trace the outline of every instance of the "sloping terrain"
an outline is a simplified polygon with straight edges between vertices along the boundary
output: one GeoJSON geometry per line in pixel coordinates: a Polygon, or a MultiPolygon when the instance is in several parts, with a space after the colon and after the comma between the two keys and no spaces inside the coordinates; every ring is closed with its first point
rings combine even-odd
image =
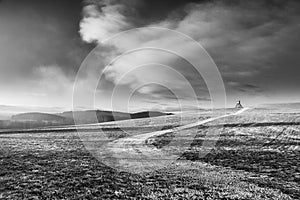
{"type": "Polygon", "coordinates": [[[101,154],[105,155],[108,151],[110,156],[118,159],[121,161],[117,164],[120,169],[135,172],[140,172],[147,171],[148,169],[153,170],[153,168],[164,166],[170,162],[165,161],[163,160],[170,159],[177,159],[177,156],[173,154],[165,154],[165,152],[158,149],[154,146],[150,145],[147,145],[149,138],[157,137],[174,132],[177,132],[199,126],[210,122],[215,120],[224,118],[226,117],[238,115],[248,110],[248,108],[244,108],[233,113],[216,117],[214,117],[185,125],[177,127],[159,131],[141,134],[136,135],[128,137],[118,139],[106,144],[101,150],[101,154]],[[158,162],[154,161],[158,159],[158,162]]]}
{"type": "Polygon", "coordinates": [[[85,111],[70,111],[61,113],[53,114],[34,112],[18,114],[12,116],[10,120],[0,120],[0,129],[30,129],[42,127],[58,126],[67,125],[72,125],[91,124],[107,122],[132,119],[145,118],[155,117],[167,115],[170,115],[170,113],[166,113],[150,111],[147,111],[135,113],[128,113],[107,111],[95,110],[89,110],[85,111]]]}
{"type": "MultiPolygon", "coordinates": [[[[90,136],[96,143],[100,132],[105,134],[106,141],[97,141],[106,144],[128,138],[161,130],[168,130],[195,122],[192,115],[187,116],[182,124],[179,116],[175,115],[155,118],[151,121],[149,118],[105,123],[92,125],[83,125],[84,130],[77,132],[70,131],[66,132],[62,129],[49,132],[43,132],[0,134],[0,199],[125,199],[232,199],[299,199],[299,132],[300,126],[295,124],[283,125],[279,123],[298,122],[299,114],[289,113],[268,112],[252,109],[238,115],[216,120],[187,129],[158,135],[152,134],[148,143],[135,146],[136,150],[145,151],[149,148],[153,150],[171,152],[180,158],[157,170],[137,174],[117,170],[114,165],[105,165],[106,161],[93,156],[87,149],[81,138],[82,135],[90,136]],[[205,156],[201,156],[206,149],[202,146],[204,141],[211,141],[215,144],[205,156]],[[174,133],[178,142],[189,141],[189,146],[172,145],[174,133]],[[196,131],[196,135],[190,134],[191,131],[196,131]],[[102,132],[97,131],[100,127],[102,132]]],[[[211,113],[202,113],[200,121],[212,118],[211,113]]],[[[99,151],[104,147],[99,146],[99,151]]]]}
{"type": "Polygon", "coordinates": [[[19,121],[48,121],[61,122],[65,122],[63,121],[67,119],[66,118],[55,114],[41,113],[35,112],[31,112],[33,113],[24,113],[15,115],[11,117],[12,120],[19,121]]]}

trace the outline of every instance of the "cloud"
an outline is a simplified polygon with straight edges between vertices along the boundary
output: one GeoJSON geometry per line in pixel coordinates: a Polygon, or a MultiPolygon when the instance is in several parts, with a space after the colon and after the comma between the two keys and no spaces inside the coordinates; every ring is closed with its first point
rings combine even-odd
{"type": "Polygon", "coordinates": [[[231,89],[233,89],[240,92],[243,92],[248,94],[259,93],[263,92],[263,90],[258,86],[251,84],[237,82],[233,82],[233,81],[231,82],[227,82],[227,87],[231,89]]]}
{"type": "Polygon", "coordinates": [[[65,91],[69,91],[71,90],[73,85],[73,81],[68,78],[63,72],[60,66],[41,66],[37,68],[36,68],[34,72],[34,73],[37,78],[35,82],[39,85],[38,89],[51,93],[64,93],[65,91]]]}
{"type": "Polygon", "coordinates": [[[54,0],[50,2],[28,1],[2,1],[0,8],[0,27],[1,31],[0,38],[0,84],[4,84],[11,80],[14,84],[19,83],[22,87],[27,81],[35,79],[33,72],[36,68],[43,65],[52,66],[59,66],[64,74],[70,77],[74,77],[83,59],[90,50],[90,45],[84,45],[78,32],[78,24],[80,19],[78,14],[82,10],[78,0],[66,3],[58,0],[54,0]]]}
{"type": "MultiPolygon", "coordinates": [[[[138,5],[130,4],[137,7],[125,12],[127,5],[120,1],[114,1],[110,4],[105,2],[100,8],[93,4],[85,10],[86,14],[82,21],[81,34],[84,41],[89,42],[97,42],[101,45],[112,45],[115,49],[109,52],[106,63],[112,58],[132,49],[137,46],[144,47],[158,45],[167,49],[186,49],[182,56],[199,57],[192,45],[159,31],[141,30],[126,34],[111,44],[101,44],[100,41],[121,31],[137,27],[159,27],[168,28],[188,35],[203,45],[213,58],[220,70],[228,89],[228,95],[232,92],[259,92],[265,89],[266,73],[283,72],[285,67],[277,64],[284,60],[282,52],[287,52],[300,64],[299,60],[292,52],[300,47],[299,43],[295,42],[295,38],[289,39],[287,37],[299,32],[299,15],[297,11],[300,7],[295,1],[253,1],[249,2],[243,1],[201,1],[197,3],[173,3],[181,6],[181,11],[166,9],[168,15],[163,18],[155,11],[148,11],[149,16],[152,12],[156,14],[152,21],[143,18],[137,10],[142,6],[148,5],[148,0],[138,5]],[[117,21],[110,22],[109,15],[117,21]],[[94,20],[98,23],[87,23],[94,20]],[[135,16],[140,20],[134,20],[135,16]]],[[[183,81],[161,69],[150,67],[146,70],[136,70],[140,64],[153,62],[160,63],[170,66],[188,79],[191,84],[196,87],[196,91],[204,91],[205,83],[196,76],[188,63],[181,63],[180,58],[162,53],[144,50],[127,54],[117,61],[106,66],[103,72],[107,80],[115,84],[125,85],[131,88],[153,81],[159,81],[173,89],[183,91],[186,86],[183,81]],[[131,74],[123,78],[126,73],[131,74]]],[[[138,92],[149,95],[156,95],[164,90],[156,86],[142,88],[138,92]]],[[[199,99],[204,98],[205,94],[200,92],[199,99]]],[[[275,84],[280,80],[272,80],[275,84]]]]}
{"type": "Polygon", "coordinates": [[[100,42],[106,39],[113,34],[117,33],[125,29],[130,27],[130,24],[127,22],[125,17],[121,13],[122,10],[127,9],[121,4],[112,5],[107,1],[100,1],[104,4],[99,8],[99,4],[92,4],[84,6],[83,13],[84,17],[80,23],[80,33],[84,41],[91,42],[95,41],[100,42]]]}

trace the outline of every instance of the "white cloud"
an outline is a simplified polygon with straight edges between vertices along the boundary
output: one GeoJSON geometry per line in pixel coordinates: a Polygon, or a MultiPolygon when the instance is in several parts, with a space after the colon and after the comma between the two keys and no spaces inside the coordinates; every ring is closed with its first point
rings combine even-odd
{"type": "Polygon", "coordinates": [[[39,89],[42,90],[49,92],[54,92],[69,91],[72,87],[73,83],[65,74],[62,70],[61,67],[55,66],[41,66],[37,68],[36,68],[34,73],[35,73],[38,79],[36,81],[39,86],[39,89]]]}
{"type": "Polygon", "coordinates": [[[127,23],[125,18],[121,13],[120,15],[120,10],[124,9],[122,5],[107,5],[98,10],[96,5],[89,5],[84,7],[83,12],[84,17],[80,23],[80,33],[84,41],[91,42],[95,41],[100,42],[106,39],[113,34],[117,33],[124,29],[129,27],[128,21],[127,23]]]}

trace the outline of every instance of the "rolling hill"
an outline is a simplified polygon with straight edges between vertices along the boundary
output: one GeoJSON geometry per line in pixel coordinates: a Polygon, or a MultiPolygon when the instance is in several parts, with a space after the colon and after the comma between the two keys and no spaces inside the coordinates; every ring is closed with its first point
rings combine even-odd
{"type": "Polygon", "coordinates": [[[10,120],[0,121],[0,129],[14,129],[16,128],[21,129],[42,127],[49,126],[65,125],[69,125],[80,124],[84,124],[97,123],[122,120],[142,118],[155,117],[166,115],[170,115],[170,113],[165,113],[154,111],[147,111],[135,113],[129,113],[108,111],[96,110],[87,110],[85,111],[70,111],[59,113],[54,114],[35,112],[31,112],[13,115],[10,120]]]}
{"type": "Polygon", "coordinates": [[[63,121],[67,119],[66,118],[55,114],[41,113],[35,112],[31,112],[29,113],[25,113],[14,115],[11,118],[12,120],[17,121],[46,121],[61,122],[65,122],[63,121]]]}

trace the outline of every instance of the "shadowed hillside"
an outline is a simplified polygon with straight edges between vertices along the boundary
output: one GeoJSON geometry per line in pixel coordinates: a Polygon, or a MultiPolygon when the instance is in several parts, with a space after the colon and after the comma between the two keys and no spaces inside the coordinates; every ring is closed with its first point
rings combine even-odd
{"type": "Polygon", "coordinates": [[[49,126],[71,125],[78,124],[86,124],[106,122],[132,119],[141,118],[156,117],[165,115],[169,115],[168,113],[156,112],[152,111],[148,111],[136,113],[128,113],[107,111],[95,110],[89,110],[85,111],[69,111],[61,113],[53,114],[34,112],[18,114],[11,117],[11,120],[0,120],[0,129],[22,129],[35,128],[49,126]]]}

